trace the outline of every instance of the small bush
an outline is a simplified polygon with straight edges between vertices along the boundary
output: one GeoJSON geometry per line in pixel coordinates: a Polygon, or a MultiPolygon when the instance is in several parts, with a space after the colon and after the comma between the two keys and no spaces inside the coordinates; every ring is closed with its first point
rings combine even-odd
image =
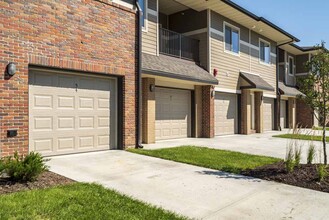
{"type": "Polygon", "coordinates": [[[295,166],[294,155],[293,148],[290,146],[289,145],[287,152],[285,162],[285,164],[287,172],[289,172],[289,173],[293,171],[295,166]]]}
{"type": "Polygon", "coordinates": [[[307,164],[312,164],[314,160],[316,153],[315,149],[315,145],[312,143],[311,143],[308,149],[307,154],[307,164]]]}
{"type": "Polygon", "coordinates": [[[3,160],[0,159],[0,177],[1,175],[1,174],[3,171],[5,167],[4,168],[4,164],[3,160]]]}
{"type": "Polygon", "coordinates": [[[16,151],[13,157],[8,157],[4,159],[4,172],[9,176],[11,180],[23,182],[30,181],[35,181],[40,174],[48,170],[48,166],[45,164],[46,160],[38,153],[32,152],[30,153],[26,156],[19,156],[17,152],[16,151]]]}
{"type": "Polygon", "coordinates": [[[328,174],[329,174],[327,169],[327,165],[321,164],[320,164],[317,166],[318,178],[321,183],[327,176],[328,178],[328,174]]]}
{"type": "Polygon", "coordinates": [[[301,158],[301,147],[295,147],[294,157],[295,161],[294,162],[295,166],[299,167],[300,166],[301,158]]]}

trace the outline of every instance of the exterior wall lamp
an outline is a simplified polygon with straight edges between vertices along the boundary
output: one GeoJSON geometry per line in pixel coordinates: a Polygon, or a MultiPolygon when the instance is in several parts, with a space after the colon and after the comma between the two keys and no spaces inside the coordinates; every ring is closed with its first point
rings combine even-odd
{"type": "Polygon", "coordinates": [[[154,92],[155,90],[155,85],[154,84],[150,84],[149,88],[150,92],[154,92]]]}
{"type": "Polygon", "coordinates": [[[16,66],[14,63],[11,62],[7,65],[6,70],[6,74],[11,77],[11,76],[15,75],[16,71],[17,71],[16,66]]]}

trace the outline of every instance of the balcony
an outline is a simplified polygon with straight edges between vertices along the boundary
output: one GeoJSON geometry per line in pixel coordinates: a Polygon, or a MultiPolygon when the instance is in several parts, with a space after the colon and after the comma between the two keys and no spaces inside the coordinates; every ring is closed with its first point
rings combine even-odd
{"type": "Polygon", "coordinates": [[[183,59],[194,61],[198,63],[199,63],[199,40],[188,37],[173,31],[168,30],[163,28],[160,28],[159,38],[160,46],[160,53],[166,55],[177,57],[183,59]]]}

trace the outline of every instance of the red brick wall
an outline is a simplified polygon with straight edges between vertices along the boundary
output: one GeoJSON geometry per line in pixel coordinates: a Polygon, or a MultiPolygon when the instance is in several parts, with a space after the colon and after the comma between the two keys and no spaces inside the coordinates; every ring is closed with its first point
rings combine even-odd
{"type": "Polygon", "coordinates": [[[309,128],[313,127],[314,123],[312,110],[301,100],[300,99],[296,99],[296,125],[304,127],[309,128]]]}
{"type": "Polygon", "coordinates": [[[21,153],[28,153],[28,66],[32,64],[85,71],[119,75],[124,76],[124,113],[123,126],[124,132],[123,143],[125,147],[135,145],[136,95],[136,64],[135,60],[136,42],[136,15],[134,11],[112,3],[106,0],[102,2],[93,0],[63,0],[59,1],[47,0],[25,0],[19,1],[9,0],[0,2],[0,88],[0,129],[1,151],[0,156],[11,155],[16,149],[21,153]],[[5,69],[8,62],[15,62],[18,70],[15,76],[9,79],[5,77],[5,69]],[[8,129],[18,129],[18,136],[13,138],[7,138],[6,133],[8,129]]]}
{"type": "Polygon", "coordinates": [[[213,86],[203,86],[202,89],[202,136],[206,138],[213,138],[214,136],[214,97],[212,97],[213,86]]]}

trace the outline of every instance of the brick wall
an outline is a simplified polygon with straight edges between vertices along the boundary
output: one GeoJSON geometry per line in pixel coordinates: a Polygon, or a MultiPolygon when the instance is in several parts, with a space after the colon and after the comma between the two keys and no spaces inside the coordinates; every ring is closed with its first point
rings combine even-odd
{"type": "Polygon", "coordinates": [[[203,86],[202,89],[202,136],[206,138],[213,138],[214,136],[214,96],[213,98],[211,94],[214,89],[213,86],[203,86]]]}
{"type": "Polygon", "coordinates": [[[136,95],[136,64],[135,60],[136,42],[136,16],[135,12],[106,0],[102,1],[88,0],[63,0],[59,1],[47,0],[26,0],[18,1],[8,0],[0,2],[0,68],[1,72],[0,81],[0,124],[1,156],[11,155],[16,149],[21,153],[28,153],[28,66],[33,64],[58,68],[62,68],[124,76],[123,85],[124,112],[123,125],[123,143],[124,147],[135,145],[136,95]],[[14,62],[17,66],[17,74],[11,78],[5,77],[5,67],[10,62],[14,62]],[[18,129],[18,136],[13,138],[7,138],[6,133],[7,129],[18,129]]]}
{"type": "Polygon", "coordinates": [[[314,123],[312,110],[307,106],[303,100],[297,99],[296,102],[296,124],[303,127],[309,128],[313,127],[314,123]]]}

